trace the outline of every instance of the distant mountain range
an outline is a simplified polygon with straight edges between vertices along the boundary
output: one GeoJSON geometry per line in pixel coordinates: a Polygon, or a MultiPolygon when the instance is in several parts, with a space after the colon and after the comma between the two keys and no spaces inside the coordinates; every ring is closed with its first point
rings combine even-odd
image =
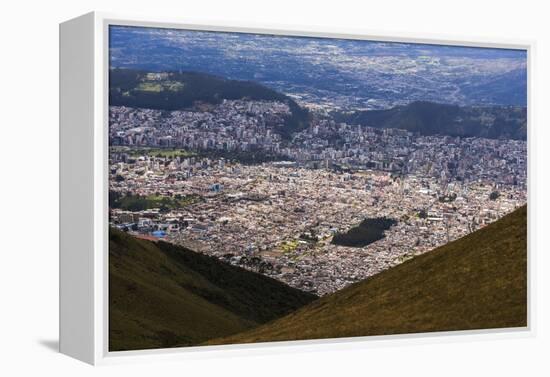
{"type": "Polygon", "coordinates": [[[404,106],[400,106],[385,110],[358,111],[349,113],[334,112],[333,116],[338,121],[378,128],[393,128],[406,130],[424,135],[441,135],[467,137],[480,137],[496,139],[500,138],[526,140],[527,134],[527,112],[525,107],[495,106],[486,107],[460,106],[429,102],[417,101],[404,106]]]}
{"type": "Polygon", "coordinates": [[[527,326],[527,208],[525,206],[489,225],[455,241],[412,259],[361,282],[322,298],[282,318],[243,333],[207,342],[207,344],[228,344],[379,335],[461,330],[523,327],[527,326]]]}
{"type": "Polygon", "coordinates": [[[213,338],[219,338],[249,329],[285,315],[316,299],[316,296],[293,288],[265,276],[223,263],[214,258],[163,242],[153,242],[136,238],[115,229],[110,229],[109,246],[109,351],[173,347],[196,345],[213,338]]]}
{"type": "Polygon", "coordinates": [[[143,71],[128,69],[111,69],[109,77],[109,104],[113,106],[124,106],[164,110],[183,110],[192,108],[197,102],[216,104],[225,99],[244,99],[278,101],[285,103],[290,107],[291,115],[285,118],[283,127],[274,128],[284,137],[288,137],[293,133],[306,128],[308,124],[308,111],[300,107],[294,100],[287,96],[255,82],[231,80],[203,73],[195,72],[150,73],[143,71]]]}

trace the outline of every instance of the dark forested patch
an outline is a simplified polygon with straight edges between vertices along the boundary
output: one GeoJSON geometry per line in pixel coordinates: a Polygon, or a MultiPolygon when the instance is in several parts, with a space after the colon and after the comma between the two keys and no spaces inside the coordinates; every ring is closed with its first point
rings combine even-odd
{"type": "Polygon", "coordinates": [[[332,243],[338,245],[356,247],[363,247],[383,238],[384,238],[384,231],[397,224],[396,220],[383,217],[378,218],[368,218],[364,220],[357,226],[350,229],[344,233],[337,233],[333,238],[332,243]]]}

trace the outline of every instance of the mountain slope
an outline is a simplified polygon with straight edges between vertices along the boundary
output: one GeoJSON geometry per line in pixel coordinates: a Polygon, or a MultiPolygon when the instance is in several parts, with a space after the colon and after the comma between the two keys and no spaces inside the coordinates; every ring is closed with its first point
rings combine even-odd
{"type": "Polygon", "coordinates": [[[467,236],[443,246],[333,294],[322,298],[280,319],[243,333],[207,342],[209,344],[221,344],[345,337],[375,335],[526,326],[527,316],[527,252],[527,208],[524,206],[494,223],[467,236]]]}
{"type": "Polygon", "coordinates": [[[109,347],[110,351],[196,345],[209,339],[228,335],[245,330],[287,314],[312,301],[318,297],[292,288],[265,276],[220,262],[214,258],[163,242],[153,242],[137,239],[115,229],[111,229],[109,247],[109,347]]]}
{"type": "Polygon", "coordinates": [[[191,108],[195,102],[204,102],[214,104],[220,103],[223,99],[242,99],[246,98],[257,100],[277,101],[286,103],[290,107],[291,115],[285,118],[283,127],[273,129],[286,137],[307,127],[308,123],[308,111],[302,108],[290,97],[252,81],[231,80],[216,76],[198,72],[176,72],[148,73],[144,71],[125,69],[111,69],[109,73],[109,106],[124,106],[165,110],[179,110],[191,108]]]}
{"type": "Polygon", "coordinates": [[[480,82],[473,80],[462,86],[462,91],[466,97],[470,98],[470,103],[491,103],[505,105],[520,105],[524,107],[527,105],[527,82],[528,80],[526,68],[521,68],[492,77],[488,80],[484,80],[480,82]]]}
{"type": "Polygon", "coordinates": [[[500,138],[525,140],[527,135],[527,118],[526,107],[516,107],[495,106],[487,107],[461,107],[454,105],[436,103],[432,102],[419,101],[403,106],[399,106],[385,110],[359,111],[345,114],[335,113],[335,118],[339,121],[379,128],[397,128],[419,133],[423,135],[442,135],[468,137],[500,138]]]}

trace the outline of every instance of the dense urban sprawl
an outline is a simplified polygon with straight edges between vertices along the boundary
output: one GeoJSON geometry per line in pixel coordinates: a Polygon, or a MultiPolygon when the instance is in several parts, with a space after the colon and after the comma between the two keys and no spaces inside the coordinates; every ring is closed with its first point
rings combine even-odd
{"type": "Polygon", "coordinates": [[[463,236],[497,219],[526,202],[527,154],[525,141],[439,136],[423,136],[397,129],[381,129],[335,122],[323,113],[313,115],[309,127],[287,139],[276,130],[282,126],[290,111],[286,104],[273,101],[225,100],[218,105],[204,104],[188,111],[166,111],[120,107],[110,107],[110,223],[142,237],[162,238],[275,278],[295,287],[323,295],[340,289],[351,283],[364,279],[405,260],[463,236]],[[331,242],[334,234],[346,232],[365,218],[385,217],[397,220],[382,239],[363,247],[340,246],[331,242]],[[250,155],[270,155],[268,160],[242,158],[250,155]]]}

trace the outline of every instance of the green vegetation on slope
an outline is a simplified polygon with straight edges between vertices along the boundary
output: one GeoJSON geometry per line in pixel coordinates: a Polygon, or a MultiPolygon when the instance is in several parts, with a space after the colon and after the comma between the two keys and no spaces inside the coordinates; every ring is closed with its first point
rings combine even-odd
{"type": "Polygon", "coordinates": [[[179,110],[191,108],[196,102],[217,104],[226,99],[244,99],[276,101],[285,102],[289,107],[292,114],[285,119],[284,126],[274,130],[284,137],[289,137],[294,132],[300,131],[307,127],[309,115],[307,109],[302,108],[290,97],[252,81],[245,81],[231,80],[199,72],[172,72],[155,74],[137,70],[125,69],[111,69],[109,77],[109,105],[114,106],[124,106],[165,110],[179,110]]]}
{"type": "Polygon", "coordinates": [[[399,106],[386,110],[357,111],[350,113],[333,113],[334,117],[338,121],[380,128],[390,128],[403,129],[425,135],[446,135],[450,136],[518,139],[525,140],[527,136],[527,112],[525,107],[496,106],[488,107],[461,107],[453,105],[421,101],[417,101],[404,106],[399,106]]]}
{"type": "Polygon", "coordinates": [[[208,344],[226,344],[361,336],[494,328],[523,327],[527,325],[527,210],[525,206],[494,223],[469,235],[405,262],[364,281],[322,298],[281,319],[237,335],[209,341],[208,344]]]}
{"type": "Polygon", "coordinates": [[[146,196],[134,195],[124,195],[119,192],[113,191],[109,191],[109,204],[110,208],[119,208],[121,209],[135,212],[154,208],[158,208],[162,211],[167,211],[171,209],[175,209],[184,207],[202,200],[199,195],[193,195],[181,196],[177,195],[173,197],[158,195],[150,195],[146,196]]]}
{"type": "Polygon", "coordinates": [[[177,148],[164,148],[142,147],[114,146],[110,146],[109,149],[110,152],[119,153],[125,153],[132,157],[145,156],[163,158],[173,159],[178,157],[183,158],[196,156],[196,153],[188,150],[177,148]]]}
{"type": "Polygon", "coordinates": [[[396,220],[383,217],[381,218],[368,218],[364,220],[357,226],[350,229],[344,233],[339,233],[334,236],[331,243],[338,245],[354,247],[363,247],[381,239],[384,238],[384,231],[397,223],[396,220]]]}
{"type": "Polygon", "coordinates": [[[138,239],[115,229],[110,229],[109,258],[109,351],[143,349],[197,345],[210,339],[234,334],[285,315],[314,300],[316,296],[294,289],[265,276],[223,263],[214,258],[163,242],[156,243],[138,239]]]}

